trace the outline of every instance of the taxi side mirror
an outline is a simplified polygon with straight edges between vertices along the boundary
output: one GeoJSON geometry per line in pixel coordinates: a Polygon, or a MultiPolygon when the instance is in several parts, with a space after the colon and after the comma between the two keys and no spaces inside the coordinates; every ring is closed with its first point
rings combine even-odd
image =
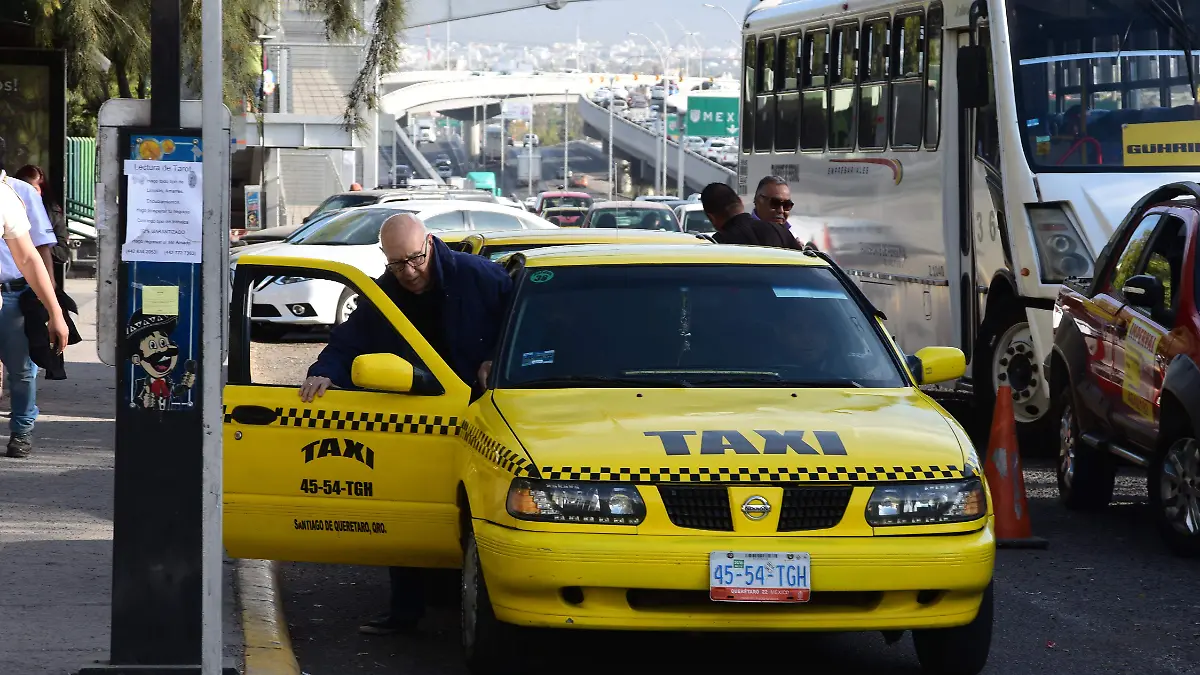
{"type": "Polygon", "coordinates": [[[918,384],[932,384],[957,379],[963,376],[966,370],[966,362],[964,353],[959,348],[949,347],[927,347],[918,351],[909,358],[909,363],[918,384]]]}
{"type": "Polygon", "coordinates": [[[352,381],[355,386],[364,389],[400,393],[410,393],[414,388],[415,370],[413,365],[397,355],[384,353],[362,355],[355,358],[352,365],[352,381]]]}

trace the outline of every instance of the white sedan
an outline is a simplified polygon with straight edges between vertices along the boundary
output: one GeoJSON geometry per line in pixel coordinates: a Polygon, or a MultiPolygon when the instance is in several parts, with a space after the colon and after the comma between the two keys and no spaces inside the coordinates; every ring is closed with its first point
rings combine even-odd
{"type": "MultiPolygon", "coordinates": [[[[338,261],[352,265],[374,278],[384,273],[386,260],[379,246],[379,230],[385,219],[399,213],[412,213],[421,218],[429,229],[452,243],[473,231],[540,229],[556,229],[555,225],[533,215],[502,205],[470,201],[446,200],[428,201],[412,200],[350,209],[325,220],[315,227],[306,227],[282,242],[249,246],[231,254],[231,279],[238,259],[245,254],[273,255],[338,261]]],[[[265,280],[252,290],[251,322],[278,335],[292,327],[332,326],[344,322],[357,305],[357,296],[342,284],[325,280],[283,276],[265,280]]]]}
{"type": "Polygon", "coordinates": [[[687,233],[699,233],[710,234],[715,232],[715,229],[705,213],[704,213],[702,204],[697,202],[678,205],[674,210],[677,218],[687,233]]]}

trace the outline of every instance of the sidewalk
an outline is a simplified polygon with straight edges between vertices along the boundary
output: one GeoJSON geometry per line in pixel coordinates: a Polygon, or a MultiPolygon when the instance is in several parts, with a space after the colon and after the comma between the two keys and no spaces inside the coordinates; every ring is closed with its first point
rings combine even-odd
{"type": "MultiPolygon", "coordinates": [[[[114,369],[100,363],[96,354],[96,281],[89,279],[67,279],[66,290],[79,304],[80,315],[73,317],[84,341],[67,349],[67,381],[48,381],[40,376],[37,383],[40,414],[35,428],[33,455],[21,461],[0,456],[0,620],[0,673],[67,675],[90,663],[108,659],[112,546],[114,369]]],[[[241,631],[232,590],[232,565],[227,562],[224,593],[226,657],[234,657],[241,670],[241,631]]],[[[0,446],[7,442],[7,398],[0,409],[0,446]]]]}

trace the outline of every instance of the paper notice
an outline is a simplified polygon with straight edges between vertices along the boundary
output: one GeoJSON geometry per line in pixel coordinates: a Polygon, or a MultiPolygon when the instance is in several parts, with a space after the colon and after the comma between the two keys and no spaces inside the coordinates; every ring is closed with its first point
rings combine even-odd
{"type": "Polygon", "coordinates": [[[178,316],[179,290],[177,286],[143,286],[142,291],[142,313],[145,315],[178,316]]]}
{"type": "Polygon", "coordinates": [[[145,160],[125,160],[124,167],[128,183],[126,217],[126,237],[120,258],[125,261],[200,263],[202,247],[202,176],[201,163],[145,160]]]}

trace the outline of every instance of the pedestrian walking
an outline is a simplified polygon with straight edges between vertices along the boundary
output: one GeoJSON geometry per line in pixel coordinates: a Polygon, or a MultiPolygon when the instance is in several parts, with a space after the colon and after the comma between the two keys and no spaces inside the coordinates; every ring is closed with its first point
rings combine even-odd
{"type": "Polygon", "coordinates": [[[54,289],[51,250],[57,243],[50,220],[37,190],[29,183],[5,174],[6,144],[0,137],[0,190],[5,206],[3,236],[8,246],[0,247],[0,361],[3,365],[5,386],[10,396],[10,438],[7,445],[7,457],[27,458],[32,450],[32,432],[39,412],[36,403],[36,385],[37,367],[31,359],[19,297],[27,289],[32,289],[48,312],[51,341],[60,354],[67,346],[68,330],[54,289]]]}
{"type": "Polygon", "coordinates": [[[55,197],[43,169],[35,165],[25,165],[16,171],[13,176],[32,185],[41,197],[42,203],[48,215],[57,242],[51,251],[54,279],[56,288],[61,289],[65,287],[65,276],[70,258],[69,232],[63,207],[55,197]]]}
{"type": "Polygon", "coordinates": [[[714,238],[718,243],[763,246],[793,249],[802,248],[785,225],[775,221],[756,218],[746,213],[741,199],[729,185],[722,183],[712,183],[705,187],[701,194],[701,202],[703,210],[716,230],[714,238]]]}

